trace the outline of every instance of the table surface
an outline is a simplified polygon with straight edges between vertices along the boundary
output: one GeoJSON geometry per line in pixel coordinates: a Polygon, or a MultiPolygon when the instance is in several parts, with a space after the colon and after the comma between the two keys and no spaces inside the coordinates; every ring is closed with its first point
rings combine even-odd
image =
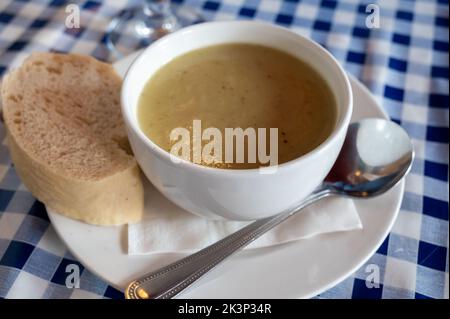
{"type": "MultiPolygon", "coordinates": [[[[321,294],[316,298],[448,298],[448,152],[449,120],[449,65],[448,0],[426,1],[370,1],[346,0],[340,1],[284,0],[185,0],[176,2],[197,8],[207,20],[254,19],[272,22],[288,27],[315,40],[325,47],[341,62],[345,69],[365,84],[394,121],[400,124],[412,138],[416,154],[411,173],[406,177],[406,191],[398,218],[390,234],[378,250],[363,267],[338,285],[321,294]],[[368,28],[366,8],[368,3],[376,3],[380,15],[379,28],[368,28]],[[377,288],[368,288],[367,281],[372,264],[381,271],[377,288]]],[[[88,271],[67,251],[50,224],[44,206],[31,195],[21,183],[11,162],[6,143],[4,126],[0,121],[0,298],[123,298],[123,294],[88,271]],[[77,263],[80,270],[80,289],[66,288],[66,266],[77,263]]],[[[31,52],[48,50],[88,54],[107,61],[114,61],[105,45],[104,34],[109,21],[123,9],[137,1],[73,1],[55,0],[19,1],[1,0],[0,5],[0,76],[10,68],[16,66],[31,52]],[[70,3],[78,3],[81,9],[81,28],[69,30],[65,28],[66,6],[70,3]]]]}

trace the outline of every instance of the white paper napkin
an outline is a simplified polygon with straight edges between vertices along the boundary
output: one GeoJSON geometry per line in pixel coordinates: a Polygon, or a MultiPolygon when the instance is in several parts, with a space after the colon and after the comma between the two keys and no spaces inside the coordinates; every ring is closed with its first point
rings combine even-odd
{"type": "MultiPolygon", "coordinates": [[[[154,187],[147,183],[145,191],[145,213],[142,221],[128,226],[128,255],[137,255],[159,253],[192,252],[205,247],[248,224],[248,222],[222,221],[214,221],[195,216],[183,210],[172,203],[157,191],[154,187]]],[[[352,200],[341,198],[328,198],[310,206],[276,227],[249,245],[246,249],[251,249],[270,246],[308,238],[320,234],[334,232],[362,229],[362,224],[352,200]]]]}

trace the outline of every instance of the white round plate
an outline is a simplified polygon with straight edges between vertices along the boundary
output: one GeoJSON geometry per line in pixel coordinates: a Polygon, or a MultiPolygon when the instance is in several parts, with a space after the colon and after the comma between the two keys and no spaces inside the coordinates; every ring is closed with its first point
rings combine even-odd
{"type": "MultiPolygon", "coordinates": [[[[363,224],[363,230],[326,234],[278,246],[240,252],[220,267],[208,274],[196,284],[195,289],[190,289],[179,296],[185,298],[307,298],[312,297],[332,287],[353,273],[369,259],[387,236],[394,222],[401,204],[405,183],[401,181],[397,186],[382,196],[368,200],[354,201],[363,224]]],[[[85,267],[117,288],[123,290],[130,281],[184,256],[180,254],[131,256],[127,255],[127,226],[111,227],[92,226],[60,215],[48,208],[49,217],[56,231],[72,253],[85,267]]],[[[370,117],[388,118],[384,112],[364,86],[354,78],[350,76],[354,97],[354,112],[352,121],[370,117]]],[[[123,76],[137,54],[116,62],[113,67],[123,76]]]]}

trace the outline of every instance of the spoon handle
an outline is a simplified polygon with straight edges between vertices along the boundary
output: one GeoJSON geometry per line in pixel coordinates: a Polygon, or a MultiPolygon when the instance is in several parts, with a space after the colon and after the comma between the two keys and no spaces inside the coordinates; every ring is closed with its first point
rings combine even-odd
{"type": "Polygon", "coordinates": [[[227,258],[253,241],[303,208],[326,196],[332,194],[327,188],[321,187],[314,192],[293,209],[274,216],[255,221],[215,243],[195,253],[137,279],[131,282],[126,289],[125,294],[126,298],[131,299],[166,299],[173,298],[227,258]]]}

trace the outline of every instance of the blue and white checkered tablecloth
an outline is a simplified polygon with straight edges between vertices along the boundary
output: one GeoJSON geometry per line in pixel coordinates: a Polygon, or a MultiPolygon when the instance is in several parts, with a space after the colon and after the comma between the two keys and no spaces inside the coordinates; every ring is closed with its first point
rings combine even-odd
{"type": "MultiPolygon", "coordinates": [[[[178,0],[202,11],[207,20],[228,19],[259,19],[284,25],[315,40],[327,48],[344,66],[346,70],[364,82],[389,114],[392,120],[402,125],[412,138],[417,155],[411,172],[406,180],[406,191],[399,216],[388,238],[367,263],[378,265],[381,271],[379,288],[367,288],[365,266],[340,284],[322,294],[317,298],[448,298],[448,158],[449,124],[449,15],[448,0],[423,1],[371,1],[345,0],[341,1],[285,0],[178,0]],[[378,4],[380,11],[379,29],[366,27],[366,8],[369,3],[378,4]]],[[[103,298],[123,298],[123,294],[92,274],[74,259],[60,241],[49,222],[45,209],[22,185],[11,163],[5,139],[5,129],[0,122],[0,298],[103,298]],[[81,270],[80,289],[70,289],[65,286],[66,264],[78,263],[81,270]]],[[[23,60],[30,52],[50,50],[88,54],[104,60],[111,60],[103,36],[108,23],[121,9],[137,1],[128,1],[0,0],[0,75],[23,60]],[[66,7],[70,3],[78,3],[81,8],[81,28],[75,31],[65,29],[66,7]]]]}

